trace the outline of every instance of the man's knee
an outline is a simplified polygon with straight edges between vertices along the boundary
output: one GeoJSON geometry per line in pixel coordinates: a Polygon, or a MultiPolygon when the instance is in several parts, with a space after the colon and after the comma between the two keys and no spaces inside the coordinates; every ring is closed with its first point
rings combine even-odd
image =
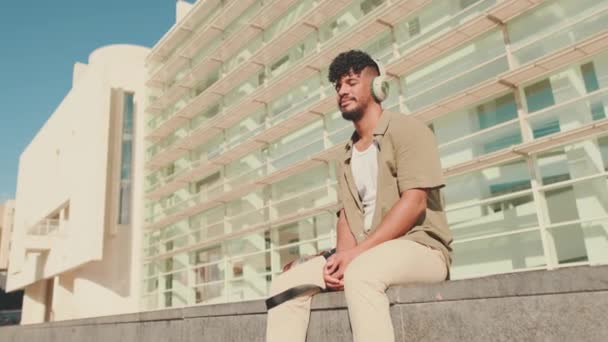
{"type": "Polygon", "coordinates": [[[288,276],[287,273],[283,273],[274,277],[271,282],[269,291],[270,295],[274,295],[284,291],[288,289],[289,287],[286,283],[287,281],[286,276],[288,276]]]}
{"type": "Polygon", "coordinates": [[[357,263],[355,259],[347,268],[344,277],[344,285],[345,289],[350,288],[363,284],[368,284],[373,281],[369,271],[364,268],[361,263],[357,263]]]}
{"type": "Polygon", "coordinates": [[[370,268],[368,262],[363,262],[364,260],[355,259],[349,265],[344,275],[344,285],[345,291],[350,292],[348,291],[359,287],[372,288],[379,291],[385,291],[386,287],[381,279],[382,278],[374,268],[370,268]]]}

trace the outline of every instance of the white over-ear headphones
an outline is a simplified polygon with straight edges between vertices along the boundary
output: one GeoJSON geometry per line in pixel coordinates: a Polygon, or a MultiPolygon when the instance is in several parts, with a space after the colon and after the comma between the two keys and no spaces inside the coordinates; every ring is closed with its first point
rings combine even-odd
{"type": "Polygon", "coordinates": [[[371,86],[371,91],[372,95],[377,102],[380,103],[385,100],[388,96],[390,88],[390,86],[386,78],[385,70],[381,62],[377,60],[374,60],[379,71],[379,76],[375,77],[372,81],[371,86]]]}

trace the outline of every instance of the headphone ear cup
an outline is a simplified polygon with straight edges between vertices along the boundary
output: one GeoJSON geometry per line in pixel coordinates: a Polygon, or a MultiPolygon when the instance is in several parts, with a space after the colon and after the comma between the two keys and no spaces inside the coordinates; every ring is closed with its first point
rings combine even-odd
{"type": "Polygon", "coordinates": [[[386,82],[384,77],[382,76],[378,76],[373,79],[372,84],[372,94],[374,98],[375,98],[377,102],[381,102],[385,100],[388,94],[389,86],[388,82],[386,82]]]}

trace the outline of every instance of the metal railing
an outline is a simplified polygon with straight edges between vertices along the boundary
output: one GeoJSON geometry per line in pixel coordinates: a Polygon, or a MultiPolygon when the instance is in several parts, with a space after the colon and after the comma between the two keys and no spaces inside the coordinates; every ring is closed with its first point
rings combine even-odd
{"type": "Polygon", "coordinates": [[[60,219],[46,219],[42,221],[31,227],[27,231],[28,235],[43,236],[55,235],[59,233],[60,223],[60,219]]]}

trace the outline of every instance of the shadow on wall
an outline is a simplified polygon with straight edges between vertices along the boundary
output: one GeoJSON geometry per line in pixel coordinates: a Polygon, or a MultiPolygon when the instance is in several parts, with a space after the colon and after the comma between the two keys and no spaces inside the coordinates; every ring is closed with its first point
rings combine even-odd
{"type": "MultiPolygon", "coordinates": [[[[115,235],[110,236],[106,236],[103,251],[103,260],[90,262],[78,273],[78,278],[84,279],[104,287],[122,297],[128,297],[132,294],[130,290],[131,282],[132,260],[131,256],[132,248],[132,228],[128,226],[123,228],[119,227],[115,235]]],[[[71,285],[73,288],[73,281],[71,285]]]]}

